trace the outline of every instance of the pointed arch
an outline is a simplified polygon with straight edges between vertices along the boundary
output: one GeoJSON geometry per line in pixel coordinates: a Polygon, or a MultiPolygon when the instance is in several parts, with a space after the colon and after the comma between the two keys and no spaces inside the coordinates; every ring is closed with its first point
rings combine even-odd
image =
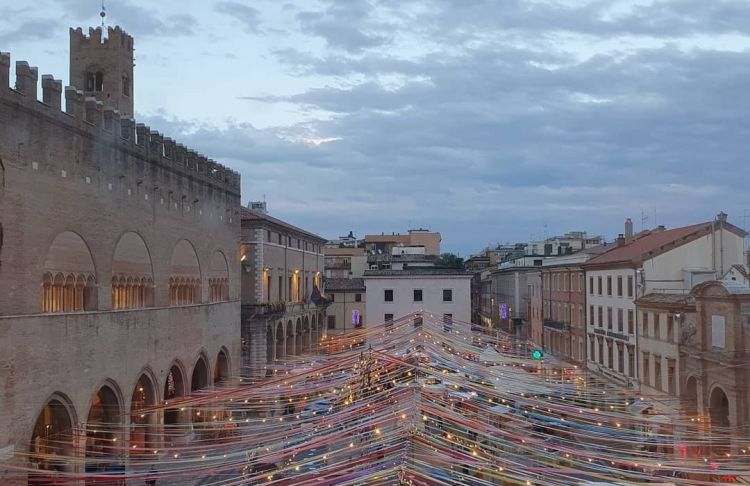
{"type": "MultiPolygon", "coordinates": [[[[64,394],[55,391],[45,402],[37,417],[31,436],[29,451],[30,455],[30,461],[35,469],[48,470],[54,470],[60,466],[49,461],[49,456],[56,455],[62,457],[70,457],[75,455],[76,451],[75,436],[74,432],[79,421],[72,401],[64,394]]],[[[64,469],[72,471],[71,465],[66,465],[64,469]]]]}
{"type": "Polygon", "coordinates": [[[225,255],[222,251],[218,250],[213,253],[209,269],[209,302],[219,302],[229,300],[229,293],[228,276],[229,276],[227,260],[225,255]]]}
{"type": "Polygon", "coordinates": [[[150,253],[144,240],[137,232],[127,231],[120,236],[112,257],[112,273],[113,277],[112,296],[112,309],[129,309],[149,307],[153,305],[153,287],[148,287],[143,283],[153,279],[153,268],[150,253]],[[121,285],[124,280],[126,285],[121,285]]]}
{"type": "Polygon", "coordinates": [[[170,264],[170,276],[177,288],[170,287],[170,296],[174,296],[170,303],[172,305],[187,305],[201,302],[200,281],[201,283],[201,269],[198,257],[194,247],[188,240],[183,239],[178,242],[173,251],[170,264]]]}

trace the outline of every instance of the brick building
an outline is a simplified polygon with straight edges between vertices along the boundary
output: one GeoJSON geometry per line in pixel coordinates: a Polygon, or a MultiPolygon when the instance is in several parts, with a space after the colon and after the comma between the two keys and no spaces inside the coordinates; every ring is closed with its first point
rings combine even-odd
{"type": "MultiPolygon", "coordinates": [[[[0,371],[0,448],[7,454],[16,454],[18,464],[42,470],[58,467],[47,459],[53,455],[78,456],[80,461],[67,461],[66,472],[82,472],[104,455],[122,462],[180,440],[198,418],[191,409],[138,412],[205,388],[214,387],[237,373],[240,348],[239,265],[238,259],[240,175],[131,120],[132,76],[118,111],[97,80],[110,87],[132,72],[133,39],[119,28],[110,28],[105,41],[99,28],[91,30],[89,37],[71,29],[71,80],[94,78],[87,95],[73,87],[65,88],[66,111],[61,111],[62,83],[49,76],[42,76],[42,101],[37,99],[38,70],[17,61],[15,89],[9,87],[10,54],[0,53],[0,371]],[[118,70],[104,61],[110,56],[118,58],[118,70]],[[170,427],[168,439],[160,432],[170,427]]],[[[25,479],[0,470],[2,484],[26,483],[25,479]]]]}
{"type": "Polygon", "coordinates": [[[265,213],[243,207],[241,211],[242,219],[240,258],[242,263],[242,309],[243,367],[247,374],[259,376],[272,371],[267,365],[284,358],[308,352],[325,334],[325,306],[327,302],[321,296],[321,284],[324,267],[323,247],[325,239],[265,213]]]}

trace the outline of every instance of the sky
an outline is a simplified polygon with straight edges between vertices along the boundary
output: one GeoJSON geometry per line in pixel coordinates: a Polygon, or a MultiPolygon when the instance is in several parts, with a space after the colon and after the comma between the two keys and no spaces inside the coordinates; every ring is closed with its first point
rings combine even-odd
{"type": "MultiPolygon", "coordinates": [[[[243,203],[266,199],[270,214],[330,239],[344,234],[390,233],[420,227],[442,232],[444,250],[466,256],[498,243],[525,241],[577,230],[613,238],[623,231],[623,220],[631,217],[637,230],[663,224],[670,227],[710,220],[721,210],[738,226],[750,227],[750,122],[750,0],[159,0],[107,0],[107,25],[119,25],[134,37],[136,51],[135,88],[136,119],[241,173],[243,203]]],[[[100,25],[100,0],[17,0],[0,4],[0,49],[68,83],[68,28],[100,25]]]]}

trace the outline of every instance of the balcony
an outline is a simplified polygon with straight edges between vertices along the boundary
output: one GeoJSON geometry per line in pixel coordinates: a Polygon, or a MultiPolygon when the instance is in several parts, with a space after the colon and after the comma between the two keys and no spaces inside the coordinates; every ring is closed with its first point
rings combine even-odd
{"type": "Polygon", "coordinates": [[[242,305],[242,314],[250,318],[257,317],[268,317],[282,315],[286,312],[286,303],[278,301],[276,302],[254,304],[246,304],[242,305]]]}
{"type": "Polygon", "coordinates": [[[571,327],[569,323],[567,323],[560,321],[548,319],[543,320],[543,326],[546,328],[559,331],[569,331],[571,327]]]}

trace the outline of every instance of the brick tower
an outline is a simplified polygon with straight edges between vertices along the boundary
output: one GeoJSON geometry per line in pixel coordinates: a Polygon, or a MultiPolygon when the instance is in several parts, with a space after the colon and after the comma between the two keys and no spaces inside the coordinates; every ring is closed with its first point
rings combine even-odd
{"type": "Polygon", "coordinates": [[[90,28],[88,36],[84,35],[82,29],[70,29],[70,84],[80,90],[84,91],[86,96],[92,96],[120,111],[123,117],[134,118],[133,75],[134,63],[132,38],[118,26],[108,28],[108,38],[103,39],[102,28],[90,28]]]}

